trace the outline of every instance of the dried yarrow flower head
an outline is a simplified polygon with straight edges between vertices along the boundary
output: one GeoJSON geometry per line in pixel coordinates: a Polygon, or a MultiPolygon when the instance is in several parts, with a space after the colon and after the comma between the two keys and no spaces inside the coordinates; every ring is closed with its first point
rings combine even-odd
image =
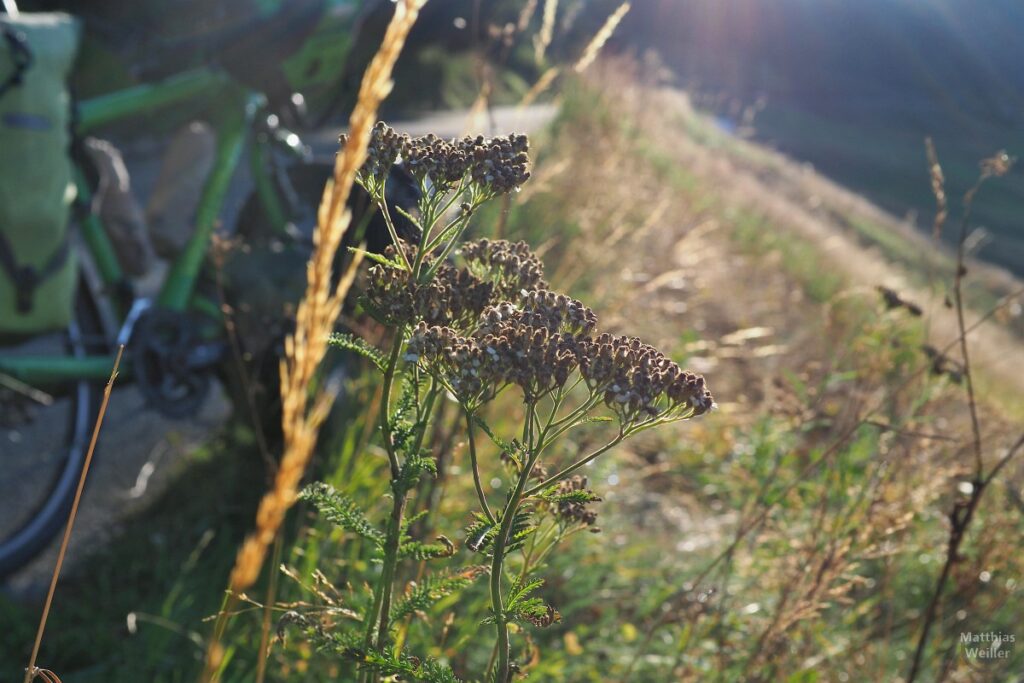
{"type": "Polygon", "coordinates": [[[502,301],[514,301],[524,292],[548,287],[543,277],[543,264],[524,241],[515,242],[481,239],[463,245],[460,250],[461,255],[470,271],[479,278],[494,283],[496,296],[502,301]]]}
{"type": "MultiPolygon", "coordinates": [[[[402,149],[403,139],[409,137],[400,135],[384,122],[377,122],[371,132],[371,137],[367,151],[367,157],[358,175],[359,179],[364,185],[383,182],[387,177],[392,167],[396,162],[402,149]]],[[[346,143],[346,135],[341,135],[338,140],[343,148],[346,143]]]]}
{"type": "Polygon", "coordinates": [[[539,330],[557,335],[565,340],[574,342],[585,338],[594,331],[597,325],[597,318],[595,313],[579,301],[565,295],[545,290],[534,290],[522,293],[518,304],[507,302],[486,308],[481,315],[477,335],[500,335],[512,328],[523,328],[533,335],[534,331],[539,330]]]}
{"type": "Polygon", "coordinates": [[[410,173],[420,180],[429,179],[438,190],[445,190],[459,183],[466,174],[469,164],[466,152],[452,141],[442,139],[432,134],[417,138],[404,138],[401,153],[402,160],[410,173]]]}
{"type": "MultiPolygon", "coordinates": [[[[491,196],[506,193],[521,186],[529,177],[528,138],[524,135],[514,134],[499,138],[467,137],[460,140],[446,140],[431,134],[415,138],[405,134],[399,134],[382,122],[378,122],[373,129],[365,163],[359,174],[359,180],[373,195],[379,191],[392,166],[398,162],[421,183],[429,183],[432,194],[441,194],[457,188],[463,183],[491,196]]],[[[341,135],[341,143],[345,144],[345,136],[341,135]]]]}
{"type": "Polygon", "coordinates": [[[494,194],[503,194],[518,188],[529,179],[528,139],[525,135],[511,134],[505,137],[486,139],[481,136],[464,138],[457,146],[468,156],[470,179],[480,186],[489,188],[494,194]]]}
{"type": "MultiPolygon", "coordinates": [[[[393,326],[413,324],[420,321],[433,325],[451,326],[457,329],[469,330],[475,327],[481,313],[494,299],[494,284],[480,279],[467,270],[441,264],[433,278],[425,283],[417,283],[409,270],[381,263],[370,268],[363,298],[364,307],[380,322],[393,326]]],[[[397,252],[392,246],[385,251],[386,259],[394,259],[397,252]]],[[[429,265],[433,262],[428,256],[424,261],[429,265]]]]}
{"type": "Polygon", "coordinates": [[[591,391],[603,393],[605,403],[616,412],[624,423],[660,417],[691,417],[703,414],[712,408],[713,400],[703,378],[685,371],[655,348],[643,343],[637,338],[602,334],[598,338],[581,342],[579,355],[581,373],[591,391]]]}
{"type": "Polygon", "coordinates": [[[445,386],[459,402],[468,408],[474,409],[492,399],[507,383],[497,358],[471,337],[464,337],[450,327],[432,326],[422,322],[413,329],[407,344],[406,361],[419,363],[445,386]]]}
{"type": "MultiPolygon", "coordinates": [[[[449,326],[468,333],[475,329],[481,314],[488,306],[501,302],[524,304],[527,310],[537,310],[536,289],[545,287],[541,262],[523,242],[490,241],[486,239],[464,245],[462,252],[467,267],[459,268],[445,263],[438,266],[433,278],[425,283],[414,282],[408,270],[383,263],[377,264],[369,270],[364,302],[368,311],[381,322],[389,325],[412,324],[423,321],[431,325],[449,326]]],[[[398,252],[393,246],[385,249],[385,260],[398,264],[398,252]]],[[[407,262],[414,260],[414,252],[406,243],[402,243],[407,262]]],[[[432,266],[436,260],[429,254],[423,258],[426,267],[432,266]]],[[[554,304],[567,305],[570,300],[563,297],[554,304]]]]}
{"type": "Polygon", "coordinates": [[[617,414],[623,429],[654,421],[699,416],[712,408],[713,400],[703,378],[685,371],[659,351],[635,338],[603,334],[593,340],[590,336],[597,327],[596,315],[579,301],[545,290],[525,292],[519,305],[508,302],[487,306],[479,315],[479,323],[471,335],[425,321],[416,326],[409,340],[409,360],[422,363],[427,372],[440,379],[465,406],[476,408],[506,386],[515,385],[523,390],[525,400],[531,403],[566,385],[577,367],[589,390],[617,414]]]}
{"type": "Polygon", "coordinates": [[[426,370],[445,384],[460,402],[473,409],[490,399],[506,386],[517,385],[523,390],[526,400],[532,402],[558,388],[564,387],[578,364],[575,349],[577,341],[570,335],[524,324],[520,312],[508,303],[486,309],[482,317],[487,320],[474,336],[464,336],[449,327],[430,326],[422,322],[414,329],[409,340],[407,359],[422,363],[426,370]]]}

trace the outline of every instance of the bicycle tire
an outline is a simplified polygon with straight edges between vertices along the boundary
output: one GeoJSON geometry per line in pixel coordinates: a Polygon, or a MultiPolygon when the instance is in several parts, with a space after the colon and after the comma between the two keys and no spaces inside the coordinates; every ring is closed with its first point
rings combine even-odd
{"type": "MultiPolygon", "coordinates": [[[[62,390],[63,400],[70,401],[62,447],[43,495],[34,500],[30,513],[22,510],[14,527],[0,532],[0,580],[7,578],[25,566],[47,548],[64,526],[74,498],[98,409],[103,384],[94,380],[80,380],[62,390]]],[[[64,334],[67,352],[74,355],[82,355],[102,349],[105,345],[91,340],[98,338],[102,339],[100,320],[89,286],[83,281],[78,288],[75,301],[73,321],[64,334]]],[[[45,414],[36,419],[46,419],[45,414]]]]}

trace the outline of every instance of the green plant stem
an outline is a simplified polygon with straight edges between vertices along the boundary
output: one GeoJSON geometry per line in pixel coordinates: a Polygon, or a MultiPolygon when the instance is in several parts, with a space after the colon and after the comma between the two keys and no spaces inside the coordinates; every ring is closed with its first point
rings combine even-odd
{"type": "Polygon", "coordinates": [[[382,595],[379,623],[377,632],[376,645],[381,647],[387,640],[390,618],[390,611],[394,582],[397,569],[398,553],[402,530],[402,522],[407,500],[406,492],[396,492],[384,547],[385,555],[381,579],[382,595]]]}
{"type": "MultiPolygon", "coordinates": [[[[375,594],[374,607],[369,619],[365,642],[367,647],[381,647],[387,642],[390,624],[390,613],[402,534],[403,519],[408,499],[408,492],[404,486],[395,486],[401,475],[391,437],[389,411],[390,393],[402,343],[400,334],[396,334],[394,346],[389,362],[381,404],[382,416],[382,425],[389,425],[384,437],[388,444],[389,457],[392,461],[392,485],[394,500],[385,539],[382,573],[375,594]],[[376,639],[372,634],[376,622],[376,639]]],[[[421,450],[428,424],[426,417],[431,414],[438,393],[436,380],[430,386],[423,404],[417,412],[420,424],[412,452],[421,450]]]]}
{"type": "Polygon", "coordinates": [[[412,267],[408,260],[403,249],[400,246],[401,243],[393,220],[390,214],[386,199],[386,178],[380,185],[379,193],[376,198],[378,206],[380,209],[396,251],[400,259],[408,269],[412,267]]]}
{"type": "Polygon", "coordinates": [[[539,443],[533,444],[533,418],[535,405],[527,405],[526,420],[524,427],[524,443],[530,445],[531,454],[527,462],[520,472],[516,486],[502,513],[499,530],[494,540],[492,564],[490,574],[491,607],[494,615],[497,635],[496,647],[498,658],[496,682],[507,683],[511,680],[510,661],[510,646],[507,619],[501,593],[501,585],[505,547],[529,478],[540,452],[539,443]]]}
{"type": "Polygon", "coordinates": [[[403,328],[399,327],[395,331],[392,351],[389,357],[384,377],[384,382],[382,390],[380,417],[381,428],[385,446],[389,461],[392,480],[399,478],[400,473],[400,466],[395,451],[390,421],[390,401],[394,380],[395,373],[403,344],[402,339],[403,328]]]}
{"type": "Polygon", "coordinates": [[[507,620],[504,609],[501,591],[501,581],[503,569],[504,550],[528,477],[536,458],[532,456],[528,464],[520,475],[517,485],[503,512],[498,533],[494,541],[493,557],[490,575],[490,589],[492,610],[494,614],[497,634],[498,667],[496,682],[507,683],[510,679],[510,647],[507,620]]]}
{"type": "Polygon", "coordinates": [[[565,468],[556,474],[549,477],[539,484],[527,491],[525,497],[529,497],[538,494],[553,484],[568,476],[577,470],[601,455],[621,442],[626,436],[621,430],[619,435],[611,441],[588,455],[582,459],[565,468]]]}
{"type": "MultiPolygon", "coordinates": [[[[401,471],[394,445],[390,422],[390,398],[402,346],[402,327],[395,330],[392,346],[392,350],[385,370],[380,402],[380,423],[383,439],[389,462],[391,477],[393,482],[399,478],[401,471]]],[[[375,587],[372,608],[366,616],[366,628],[363,644],[364,649],[370,649],[375,643],[374,635],[384,598],[387,575],[393,572],[386,560],[380,580],[375,587]]],[[[386,540],[386,546],[390,544],[391,534],[391,524],[389,523],[388,536],[386,540]]],[[[400,496],[396,495],[395,506],[399,505],[400,496]]],[[[404,508],[404,499],[401,504],[404,508]]]]}
{"type": "Polygon", "coordinates": [[[485,494],[482,487],[475,444],[472,417],[470,411],[464,411],[468,438],[468,442],[471,461],[474,484],[480,505],[482,510],[489,522],[493,525],[496,521],[487,503],[485,494]]]}

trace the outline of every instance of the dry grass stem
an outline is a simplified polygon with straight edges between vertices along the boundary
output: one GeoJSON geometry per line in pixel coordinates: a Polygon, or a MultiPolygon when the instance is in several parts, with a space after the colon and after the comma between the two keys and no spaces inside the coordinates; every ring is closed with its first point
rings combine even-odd
{"type": "Polygon", "coordinates": [[[517,25],[517,31],[521,33],[526,30],[535,13],[539,0],[527,0],[522,9],[518,18],[517,25]]]}
{"type": "Polygon", "coordinates": [[[553,84],[559,73],[559,68],[552,67],[545,71],[538,80],[523,97],[519,105],[520,108],[525,108],[534,102],[536,98],[548,89],[553,84]]]}
{"type": "MultiPolygon", "coordinates": [[[[370,136],[380,103],[392,89],[392,71],[409,33],[425,0],[404,0],[398,3],[381,45],[366,71],[350,120],[346,143],[336,159],[333,178],[326,186],[318,212],[318,223],[314,235],[314,252],[307,266],[307,289],[297,311],[295,332],[286,340],[285,357],[281,363],[282,424],[284,437],[284,452],[272,489],[264,496],[257,511],[256,530],[248,537],[239,551],[230,578],[230,593],[236,594],[253,585],[258,577],[268,549],[297,495],[297,489],[313,451],[318,433],[329,412],[333,399],[330,391],[320,391],[311,400],[309,391],[328,346],[328,340],[340,313],[344,299],[355,277],[360,258],[356,256],[337,285],[331,286],[334,260],[352,216],[346,206],[358,170],[365,161],[370,136]]],[[[208,649],[205,680],[213,680],[223,654],[218,640],[224,628],[221,622],[208,649]]]]}
{"type": "Polygon", "coordinates": [[[624,2],[606,21],[600,30],[594,36],[573,68],[576,73],[582,73],[595,61],[604,46],[614,33],[615,29],[632,7],[629,2],[624,2]]]}
{"type": "Polygon", "coordinates": [[[554,31],[555,22],[557,14],[558,0],[545,0],[541,28],[535,40],[535,59],[538,64],[543,61],[546,51],[552,42],[554,31]]]}
{"type": "Polygon", "coordinates": [[[111,374],[106,385],[101,403],[72,505],[51,580],[26,673],[23,683],[29,683],[38,676],[47,680],[60,680],[56,675],[45,669],[40,669],[35,666],[56,587],[75,521],[81,497],[106,411],[114,382],[117,376],[120,363],[124,350],[123,344],[119,349],[111,374]]]}
{"type": "Polygon", "coordinates": [[[379,50],[366,71],[350,121],[346,145],[337,156],[333,179],[326,187],[318,214],[318,225],[314,235],[314,253],[307,267],[307,290],[297,312],[295,333],[286,340],[285,356],[281,364],[282,423],[285,445],[281,465],[272,490],[262,499],[257,515],[257,528],[240,550],[231,577],[231,591],[243,591],[253,584],[258,576],[267,550],[288,509],[294,501],[298,485],[312,452],[319,429],[327,415],[332,401],[329,394],[321,392],[309,403],[309,388],[327,349],[329,337],[340,313],[343,300],[354,278],[359,259],[354,259],[345,275],[332,291],[331,278],[334,259],[350,220],[346,205],[357,171],[363,164],[379,104],[390,91],[392,70],[409,32],[425,0],[406,0],[396,5],[395,13],[379,50]]]}
{"type": "MultiPolygon", "coordinates": [[[[573,67],[574,73],[583,73],[596,60],[604,46],[612,36],[616,28],[630,9],[630,2],[625,2],[610,16],[588,44],[580,58],[573,67]]],[[[559,67],[550,67],[541,76],[520,101],[519,107],[524,108],[530,105],[554,83],[560,72],[559,67]]],[[[548,5],[545,5],[545,24],[541,32],[542,37],[547,26],[547,13],[548,5]]],[[[539,52],[538,61],[542,55],[539,52]]]]}
{"type": "Polygon", "coordinates": [[[945,179],[937,154],[933,140],[929,137],[925,141],[926,151],[929,168],[929,175],[933,194],[936,200],[937,210],[933,225],[933,238],[938,239],[941,235],[942,228],[948,215],[948,204],[945,192],[945,179]]]}

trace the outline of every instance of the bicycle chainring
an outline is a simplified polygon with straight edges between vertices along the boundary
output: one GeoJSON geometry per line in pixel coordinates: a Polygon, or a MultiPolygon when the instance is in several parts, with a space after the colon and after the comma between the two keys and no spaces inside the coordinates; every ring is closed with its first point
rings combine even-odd
{"type": "Polygon", "coordinates": [[[197,334],[197,322],[185,313],[160,309],[150,309],[140,317],[133,331],[129,347],[136,381],[140,391],[149,405],[168,417],[181,418],[193,416],[199,411],[211,386],[212,368],[220,357],[219,345],[205,342],[197,334]]]}

